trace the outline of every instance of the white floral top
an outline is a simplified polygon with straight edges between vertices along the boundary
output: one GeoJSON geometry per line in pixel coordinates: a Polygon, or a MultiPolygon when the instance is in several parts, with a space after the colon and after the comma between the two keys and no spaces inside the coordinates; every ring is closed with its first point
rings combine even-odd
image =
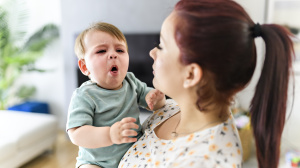
{"type": "Polygon", "coordinates": [[[167,140],[159,139],[153,130],[161,123],[180,111],[180,110],[177,104],[174,100],[168,99],[166,105],[161,109],[154,112],[143,124],[144,134],[125,154],[119,164],[119,168],[178,168],[241,168],[242,160],[242,147],[235,124],[234,124],[232,116],[225,122],[213,127],[182,137],[171,140],[167,140]]]}

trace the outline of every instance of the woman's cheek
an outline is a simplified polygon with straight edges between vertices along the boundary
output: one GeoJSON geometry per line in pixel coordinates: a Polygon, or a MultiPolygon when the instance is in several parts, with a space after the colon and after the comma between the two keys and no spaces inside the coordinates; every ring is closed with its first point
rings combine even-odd
{"type": "Polygon", "coordinates": [[[157,74],[164,72],[162,71],[163,69],[163,63],[159,60],[157,60],[155,64],[155,72],[156,74],[159,73],[157,74]]]}

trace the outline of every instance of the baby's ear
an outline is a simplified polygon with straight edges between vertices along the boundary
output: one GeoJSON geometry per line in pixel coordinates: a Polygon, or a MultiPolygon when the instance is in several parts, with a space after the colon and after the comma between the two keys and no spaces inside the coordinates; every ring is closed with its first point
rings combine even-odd
{"type": "Polygon", "coordinates": [[[187,88],[192,87],[198,85],[198,84],[200,81],[202,77],[202,69],[198,64],[194,63],[187,65],[185,71],[186,71],[185,73],[185,77],[183,85],[184,88],[187,88]]]}
{"type": "Polygon", "coordinates": [[[90,73],[87,68],[86,65],[86,64],[84,59],[80,59],[79,58],[78,63],[79,68],[84,75],[88,76],[90,73]]]}

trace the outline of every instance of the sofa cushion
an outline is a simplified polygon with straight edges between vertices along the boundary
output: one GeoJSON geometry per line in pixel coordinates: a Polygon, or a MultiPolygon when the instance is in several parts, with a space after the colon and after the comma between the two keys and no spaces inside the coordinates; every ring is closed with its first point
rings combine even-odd
{"type": "Polygon", "coordinates": [[[16,154],[17,150],[17,139],[5,137],[2,135],[0,135],[0,162],[8,159],[9,158],[13,157],[16,154]]]}
{"type": "MultiPolygon", "coordinates": [[[[56,118],[52,115],[48,114],[32,113],[27,113],[15,111],[0,111],[0,136],[2,140],[4,138],[2,148],[6,150],[0,150],[0,156],[5,155],[8,151],[7,149],[14,145],[14,149],[15,147],[17,151],[30,145],[33,145],[38,142],[42,141],[50,135],[56,135],[57,129],[57,123],[56,118]]],[[[15,149],[13,150],[10,151],[14,151],[15,149]]]]}

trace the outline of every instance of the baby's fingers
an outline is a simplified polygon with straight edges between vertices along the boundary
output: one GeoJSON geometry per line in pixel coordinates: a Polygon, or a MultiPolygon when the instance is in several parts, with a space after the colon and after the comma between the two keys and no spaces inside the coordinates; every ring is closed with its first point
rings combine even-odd
{"type": "Polygon", "coordinates": [[[137,138],[124,137],[121,139],[121,143],[130,143],[138,141],[137,140],[137,138]]]}
{"type": "Polygon", "coordinates": [[[127,129],[128,130],[124,130],[121,132],[121,136],[126,137],[133,136],[137,136],[137,132],[133,130],[127,129]]]}
{"type": "Polygon", "coordinates": [[[147,106],[151,109],[149,110],[153,110],[153,105],[152,101],[150,101],[146,103],[149,105],[147,106]]]}
{"type": "Polygon", "coordinates": [[[132,117],[125,117],[127,118],[123,118],[121,121],[121,124],[133,122],[136,122],[136,119],[132,117]]]}
{"type": "Polygon", "coordinates": [[[132,122],[130,123],[126,123],[122,124],[121,128],[122,130],[131,129],[137,129],[140,127],[138,125],[132,122]]]}

